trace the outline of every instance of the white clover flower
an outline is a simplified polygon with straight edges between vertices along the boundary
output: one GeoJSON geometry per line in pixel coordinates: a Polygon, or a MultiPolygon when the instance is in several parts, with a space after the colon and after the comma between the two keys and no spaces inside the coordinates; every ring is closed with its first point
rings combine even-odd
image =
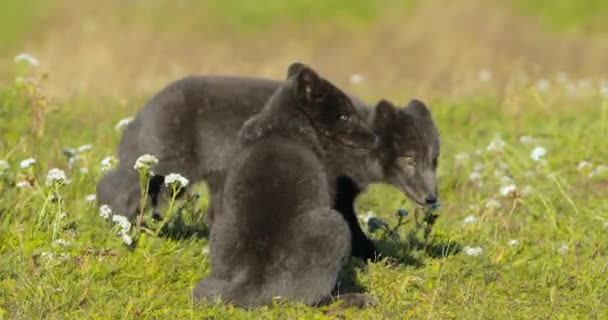
{"type": "Polygon", "coordinates": [[[31,65],[32,66],[37,66],[39,65],[39,61],[34,57],[31,55],[27,53],[20,53],[14,57],[14,62],[17,63],[23,61],[24,61],[31,65]]]}
{"type": "Polygon", "coordinates": [[[205,246],[202,250],[202,254],[204,255],[208,255],[210,251],[210,250],[209,246],[205,246]]]}
{"type": "Polygon", "coordinates": [[[490,70],[486,69],[482,69],[479,73],[478,77],[480,82],[486,83],[491,81],[492,79],[492,73],[490,70]]]}
{"type": "Polygon", "coordinates": [[[0,173],[1,173],[8,170],[10,167],[7,161],[5,160],[0,160],[0,173]]]}
{"type": "Polygon", "coordinates": [[[114,222],[120,226],[122,230],[121,231],[123,234],[127,232],[131,229],[131,224],[128,219],[124,216],[115,214],[115,215],[112,216],[112,221],[114,222]]]}
{"type": "Polygon", "coordinates": [[[481,174],[477,171],[473,171],[469,176],[469,180],[471,181],[475,181],[481,179],[481,174]]]}
{"type": "Polygon", "coordinates": [[[456,153],[455,158],[456,162],[464,162],[470,159],[470,155],[468,153],[464,152],[461,152],[457,154],[456,153]]]}
{"type": "Polygon", "coordinates": [[[67,179],[64,171],[56,168],[53,168],[49,170],[49,171],[46,178],[46,185],[49,186],[55,185],[59,185],[63,184],[67,182],[67,179]]]}
{"type": "Polygon", "coordinates": [[[568,252],[569,251],[569,247],[566,245],[564,244],[559,247],[558,246],[557,252],[561,254],[564,254],[568,252]]]}
{"type": "Polygon", "coordinates": [[[16,187],[19,188],[30,188],[32,187],[30,183],[28,181],[24,180],[22,181],[20,181],[15,184],[16,187]]]}
{"type": "Polygon", "coordinates": [[[607,172],[608,172],[608,166],[604,165],[600,165],[596,167],[597,168],[588,174],[589,178],[593,178],[592,177],[601,175],[607,172]]]}
{"type": "Polygon", "coordinates": [[[179,174],[175,173],[171,173],[166,176],[165,175],[164,183],[167,187],[168,186],[176,185],[177,187],[184,188],[188,185],[189,181],[184,177],[179,174]]]}
{"type": "Polygon", "coordinates": [[[524,135],[519,138],[519,139],[522,144],[528,144],[532,143],[534,139],[530,136],[526,135],[524,135]]]}
{"type": "Polygon", "coordinates": [[[532,151],[530,156],[532,159],[533,160],[537,162],[546,154],[546,149],[542,147],[535,147],[532,151]]]}
{"type": "Polygon", "coordinates": [[[538,91],[543,92],[545,92],[549,90],[551,86],[551,84],[549,80],[545,79],[540,79],[536,84],[538,91]]]}
{"type": "Polygon", "coordinates": [[[463,252],[467,255],[469,256],[476,257],[482,254],[483,250],[481,247],[473,247],[467,246],[463,248],[463,252]]]}
{"type": "Polygon", "coordinates": [[[112,210],[110,206],[106,204],[102,205],[101,205],[99,209],[99,214],[102,218],[107,220],[108,219],[110,218],[112,214],[112,210]]]}
{"type": "Polygon", "coordinates": [[[478,220],[477,217],[473,216],[474,215],[470,215],[466,217],[465,217],[463,221],[463,224],[473,224],[477,223],[478,220]]]}
{"type": "Polygon", "coordinates": [[[128,246],[130,246],[133,242],[133,241],[132,237],[125,233],[124,233],[121,235],[123,243],[128,246]]]}
{"type": "Polygon", "coordinates": [[[64,219],[68,217],[68,213],[67,212],[63,212],[59,215],[59,219],[64,219]]]}
{"type": "Polygon", "coordinates": [[[587,171],[591,169],[593,164],[587,161],[583,160],[584,161],[579,162],[577,166],[577,170],[580,171],[587,171]]]}
{"type": "Polygon", "coordinates": [[[116,162],[116,159],[112,156],[107,156],[100,161],[101,165],[101,170],[102,172],[106,172],[112,169],[112,168],[116,162]]]}
{"type": "Polygon", "coordinates": [[[517,246],[519,244],[519,240],[515,239],[511,239],[508,243],[509,246],[517,246]]]}
{"type": "Polygon", "coordinates": [[[28,158],[26,159],[21,161],[20,163],[20,167],[25,169],[26,168],[30,167],[36,163],[36,160],[33,158],[28,158]]]}
{"type": "Polygon", "coordinates": [[[363,76],[361,74],[355,73],[350,76],[350,83],[354,85],[360,84],[364,82],[365,80],[363,76]]]}
{"type": "Polygon", "coordinates": [[[68,240],[60,239],[56,239],[54,243],[59,246],[64,247],[65,247],[71,244],[69,243],[71,242],[66,241],[68,240]]]}
{"type": "Polygon", "coordinates": [[[96,201],[96,194],[90,194],[86,196],[85,199],[88,202],[92,202],[96,201]]]}
{"type": "Polygon", "coordinates": [[[116,125],[115,128],[117,130],[119,130],[125,127],[131,122],[133,121],[133,118],[131,117],[127,118],[124,118],[120,120],[119,121],[116,125]]]}
{"type": "Polygon", "coordinates": [[[517,193],[517,189],[516,185],[512,184],[508,185],[507,185],[500,188],[500,193],[504,196],[512,196],[516,194],[517,193]]]}
{"type": "Polygon", "coordinates": [[[88,151],[92,149],[92,145],[90,144],[87,144],[83,145],[77,148],[77,150],[79,153],[83,153],[88,151]]]}
{"type": "Polygon", "coordinates": [[[490,199],[486,202],[485,206],[486,208],[491,209],[497,209],[501,207],[501,203],[494,199],[490,199]]]}
{"type": "Polygon", "coordinates": [[[89,172],[89,168],[87,167],[82,167],[79,169],[80,173],[85,174],[87,174],[89,172]]]}
{"type": "Polygon", "coordinates": [[[496,135],[495,137],[486,148],[488,150],[486,151],[495,152],[499,152],[503,151],[505,144],[504,140],[501,139],[499,135],[496,135]]]}
{"type": "Polygon", "coordinates": [[[134,169],[138,171],[144,169],[148,169],[152,166],[158,163],[158,158],[152,155],[148,154],[144,154],[137,159],[134,165],[134,169]]]}

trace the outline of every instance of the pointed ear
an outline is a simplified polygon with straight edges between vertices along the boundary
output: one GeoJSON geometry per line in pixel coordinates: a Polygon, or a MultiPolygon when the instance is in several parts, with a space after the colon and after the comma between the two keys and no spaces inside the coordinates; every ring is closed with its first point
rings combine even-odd
{"type": "Polygon", "coordinates": [[[321,96],[323,88],[324,83],[322,78],[313,70],[309,67],[305,66],[295,75],[295,83],[296,95],[301,104],[307,104],[313,101],[317,97],[321,96]]]}
{"type": "Polygon", "coordinates": [[[305,64],[298,62],[294,62],[288,67],[287,74],[287,79],[291,78],[292,77],[302,70],[307,67],[305,64]]]}
{"type": "Polygon", "coordinates": [[[414,113],[424,117],[430,117],[431,115],[430,111],[425,104],[425,103],[417,99],[413,99],[407,104],[406,108],[407,108],[413,111],[414,113]]]}
{"type": "Polygon", "coordinates": [[[375,127],[385,127],[389,125],[395,121],[397,113],[396,107],[390,102],[386,100],[380,100],[376,106],[374,113],[374,120],[373,122],[375,127]]]}

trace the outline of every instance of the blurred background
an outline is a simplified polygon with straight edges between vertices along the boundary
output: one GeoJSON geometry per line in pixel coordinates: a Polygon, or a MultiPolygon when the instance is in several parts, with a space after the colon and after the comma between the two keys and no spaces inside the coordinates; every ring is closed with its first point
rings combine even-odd
{"type": "Polygon", "coordinates": [[[15,71],[14,57],[21,53],[32,54],[39,62],[38,70],[48,75],[44,90],[52,97],[77,96],[122,98],[150,96],[171,80],[195,73],[221,73],[283,78],[289,63],[298,60],[312,65],[328,78],[343,88],[373,100],[382,97],[390,97],[400,104],[412,96],[430,97],[463,96],[482,93],[502,96],[513,84],[536,85],[539,89],[561,84],[568,93],[586,86],[599,87],[605,84],[608,73],[608,0],[479,0],[442,1],[438,0],[322,0],[265,0],[251,1],[229,0],[117,0],[95,1],[67,0],[2,0],[0,4],[0,85],[14,81],[15,71]]]}

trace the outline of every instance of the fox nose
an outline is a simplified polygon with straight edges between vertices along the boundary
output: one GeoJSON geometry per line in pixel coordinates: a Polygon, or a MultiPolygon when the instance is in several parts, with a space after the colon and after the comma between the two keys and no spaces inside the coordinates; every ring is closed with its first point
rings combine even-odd
{"type": "Polygon", "coordinates": [[[437,203],[437,197],[434,195],[428,195],[425,199],[425,203],[429,205],[433,205],[433,204],[437,203]]]}

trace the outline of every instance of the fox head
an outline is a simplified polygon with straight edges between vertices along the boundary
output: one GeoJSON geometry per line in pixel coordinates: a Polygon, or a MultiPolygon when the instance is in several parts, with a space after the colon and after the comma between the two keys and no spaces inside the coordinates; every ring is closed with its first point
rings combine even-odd
{"type": "Polygon", "coordinates": [[[437,170],[440,147],[439,133],[432,119],[430,112],[424,103],[415,99],[410,101],[405,108],[397,108],[391,103],[385,100],[380,101],[376,106],[372,123],[373,131],[380,136],[380,143],[375,152],[382,168],[382,174],[385,181],[397,187],[419,206],[430,206],[438,203],[436,171],[437,170]]]}

